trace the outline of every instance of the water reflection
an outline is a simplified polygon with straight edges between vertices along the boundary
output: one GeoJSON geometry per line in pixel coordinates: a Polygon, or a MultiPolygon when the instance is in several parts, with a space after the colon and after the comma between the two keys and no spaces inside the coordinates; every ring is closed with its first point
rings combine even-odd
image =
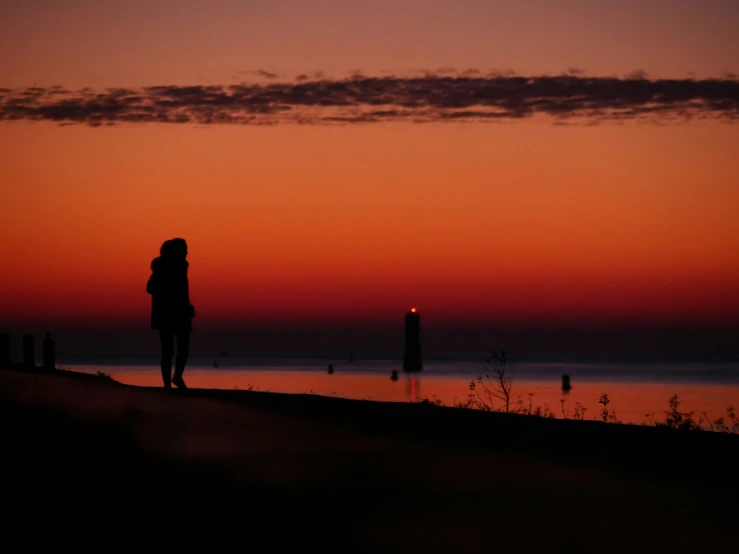
{"type": "Polygon", "coordinates": [[[416,402],[419,397],[420,393],[420,377],[415,374],[411,373],[406,376],[406,397],[407,401],[412,402],[416,402]]]}
{"type": "MultiPolygon", "coordinates": [[[[694,411],[696,417],[705,411],[712,420],[726,415],[726,407],[739,405],[739,386],[731,383],[682,383],[666,379],[662,382],[607,381],[589,382],[583,378],[573,379],[572,390],[564,396],[561,386],[561,372],[551,372],[547,378],[518,380],[513,383],[512,403],[516,403],[520,397],[526,408],[531,402],[533,410],[546,406],[562,418],[562,407],[571,415],[578,401],[586,410],[584,419],[598,419],[602,407],[597,400],[606,392],[620,420],[639,424],[649,418],[663,420],[668,401],[673,394],[679,394],[682,411],[694,411]]],[[[269,370],[249,369],[224,370],[207,367],[194,367],[188,370],[188,385],[192,388],[232,389],[296,393],[314,393],[328,396],[401,402],[413,402],[435,397],[446,405],[452,405],[456,401],[464,401],[469,393],[470,376],[466,373],[457,375],[425,373],[422,394],[419,374],[405,374],[403,385],[388,378],[387,368],[383,368],[374,373],[366,373],[337,371],[332,375],[327,374],[326,365],[309,370],[273,369],[269,370]]],[[[139,386],[161,387],[161,377],[157,366],[108,366],[66,366],[66,368],[93,373],[102,370],[121,383],[139,386]]]]}

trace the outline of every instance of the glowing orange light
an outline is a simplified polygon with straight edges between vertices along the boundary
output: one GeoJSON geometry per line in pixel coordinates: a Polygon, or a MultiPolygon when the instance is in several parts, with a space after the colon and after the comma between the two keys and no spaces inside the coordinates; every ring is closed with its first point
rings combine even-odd
{"type": "Polygon", "coordinates": [[[417,311],[415,307],[413,307],[412,309],[411,307],[411,312],[415,313],[417,311]]]}

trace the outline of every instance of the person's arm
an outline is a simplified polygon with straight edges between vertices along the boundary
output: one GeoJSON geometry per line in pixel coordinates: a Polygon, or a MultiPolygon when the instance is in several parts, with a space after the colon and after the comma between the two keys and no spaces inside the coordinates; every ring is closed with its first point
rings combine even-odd
{"type": "Polygon", "coordinates": [[[193,318],[195,317],[195,310],[190,300],[189,289],[189,280],[186,274],[185,278],[184,283],[185,296],[187,304],[189,307],[190,317],[193,318]]]}
{"type": "Polygon", "coordinates": [[[152,272],[147,283],[146,290],[148,294],[152,295],[161,293],[162,285],[162,277],[161,264],[159,259],[154,259],[152,262],[150,267],[152,272]]]}
{"type": "Polygon", "coordinates": [[[158,277],[156,273],[152,273],[147,283],[146,290],[148,294],[152,295],[157,289],[158,281],[159,281],[158,277]]]}

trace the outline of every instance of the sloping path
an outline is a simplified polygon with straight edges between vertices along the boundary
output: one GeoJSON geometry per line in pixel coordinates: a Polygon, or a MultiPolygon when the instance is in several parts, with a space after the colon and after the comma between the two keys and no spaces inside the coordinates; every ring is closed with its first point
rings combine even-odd
{"type": "MultiPolygon", "coordinates": [[[[0,371],[1,427],[17,473],[25,472],[23,497],[78,495],[84,502],[110,510],[126,501],[148,504],[202,526],[207,515],[242,516],[251,530],[267,542],[293,537],[300,544],[315,543],[325,551],[368,552],[475,552],[500,548],[576,552],[676,552],[702,550],[739,539],[739,533],[719,498],[736,493],[736,481],[726,481],[722,490],[708,488],[704,481],[686,474],[684,480],[654,480],[654,473],[579,455],[581,442],[590,440],[594,450],[608,448],[595,442],[607,428],[567,421],[557,427],[536,418],[494,418],[497,414],[462,415],[425,406],[397,405],[308,396],[238,391],[169,391],[126,386],[79,374],[0,371]],[[60,484],[52,472],[63,473],[69,478],[60,484]],[[545,439],[559,434],[558,443],[547,444],[545,439]],[[539,449],[520,446],[539,442],[539,449]]],[[[613,449],[624,449],[625,441],[613,439],[613,449]]],[[[663,452],[666,467],[675,452],[663,452]]]]}

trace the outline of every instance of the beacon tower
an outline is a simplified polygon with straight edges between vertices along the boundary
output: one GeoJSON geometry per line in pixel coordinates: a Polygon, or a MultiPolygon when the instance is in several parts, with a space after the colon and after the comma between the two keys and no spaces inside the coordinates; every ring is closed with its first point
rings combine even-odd
{"type": "Polygon", "coordinates": [[[405,316],[405,341],[403,365],[404,372],[411,373],[420,372],[422,369],[422,361],[420,341],[420,317],[415,307],[411,309],[405,316]]]}

